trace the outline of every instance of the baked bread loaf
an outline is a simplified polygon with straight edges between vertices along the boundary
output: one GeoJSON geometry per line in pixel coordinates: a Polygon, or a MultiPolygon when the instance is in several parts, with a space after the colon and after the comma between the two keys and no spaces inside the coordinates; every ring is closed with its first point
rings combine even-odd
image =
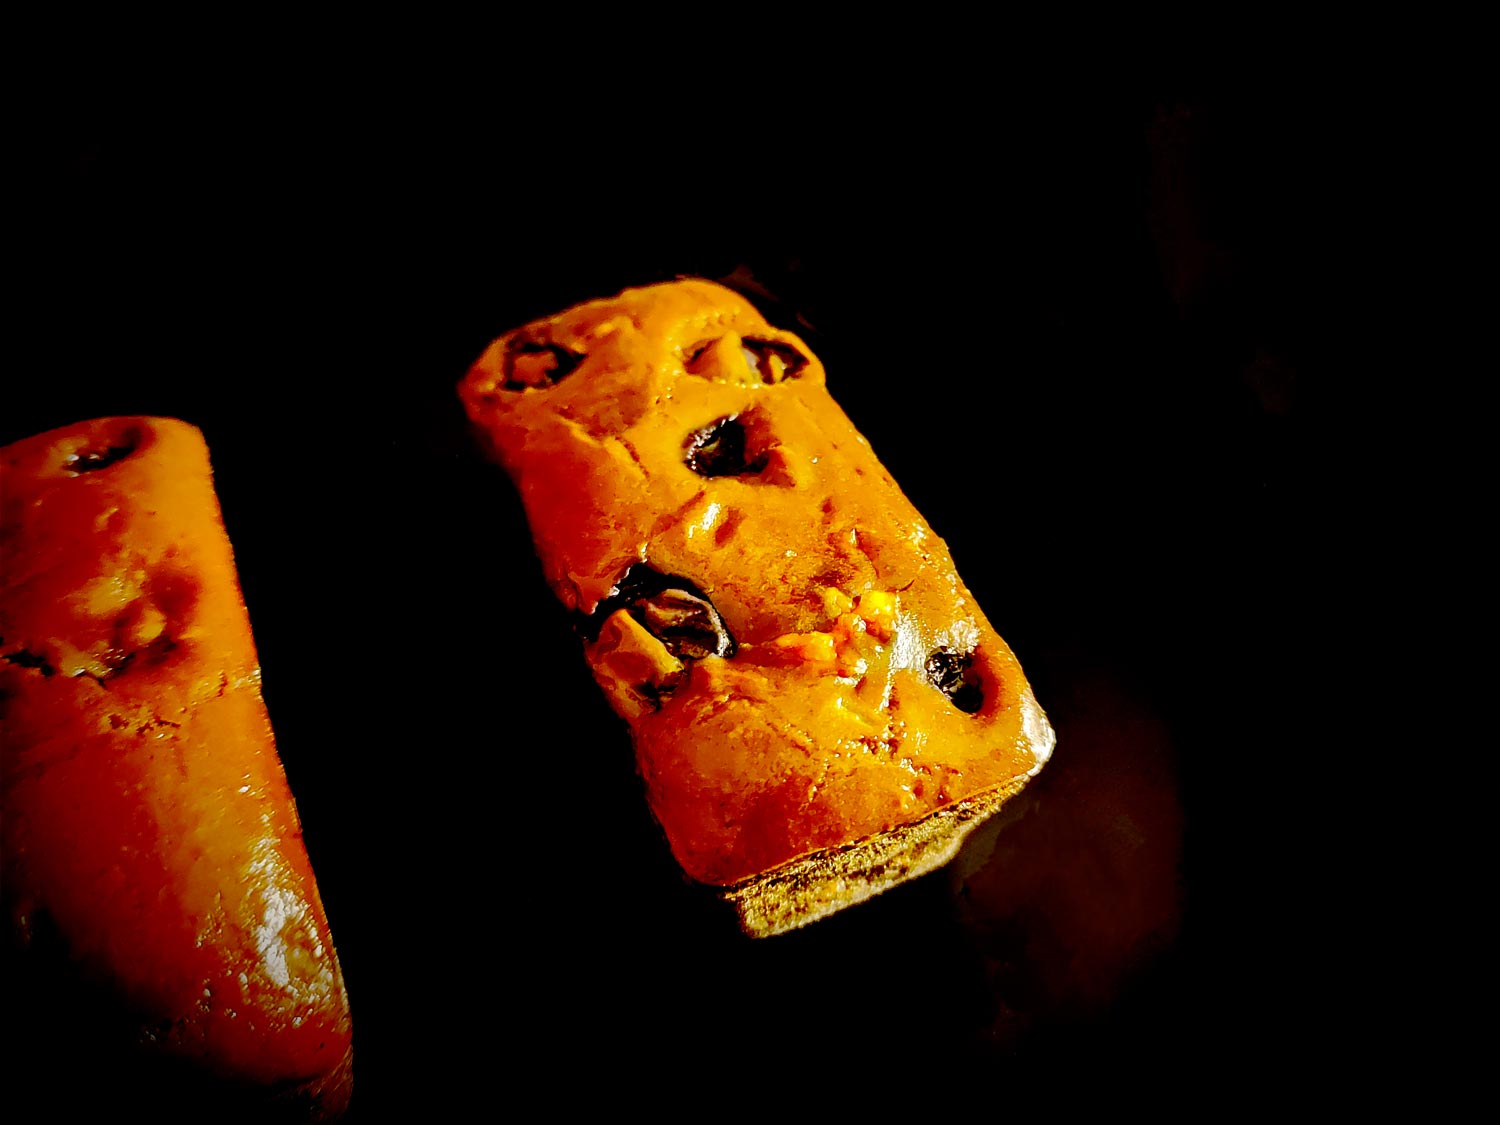
{"type": "MultiPolygon", "coordinates": [[[[3,774],[3,901],[11,933],[6,966],[19,980],[60,965],[76,976],[132,1041],[130,1073],[159,1066],[222,1095],[222,1104],[201,1106],[204,1116],[220,1120],[244,1110],[256,1119],[327,1120],[342,1114],[351,1094],[351,1019],[341,971],[261,694],[257,656],[202,437],[186,423],[158,418],[106,418],[54,430],[0,449],[0,743],[3,774]]],[[[79,1028],[79,1039],[98,1040],[94,1028],[79,1028]]],[[[10,1006],[11,1020],[36,1019],[10,1006]]]]}
{"type": "Polygon", "coordinates": [[[743,296],[711,282],[685,280],[622,292],[516,329],[493,342],[459,385],[464,408],[519,489],[548,584],[578,617],[592,673],[629,726],[651,809],[686,875],[720,889],[751,935],[776,934],[843,908],[948,861],[967,832],[1021,788],[1047,761],[1055,737],[1016,660],[959,579],[945,544],[923,521],[828,392],[822,365],[797,336],[770,326],[743,296]]]}

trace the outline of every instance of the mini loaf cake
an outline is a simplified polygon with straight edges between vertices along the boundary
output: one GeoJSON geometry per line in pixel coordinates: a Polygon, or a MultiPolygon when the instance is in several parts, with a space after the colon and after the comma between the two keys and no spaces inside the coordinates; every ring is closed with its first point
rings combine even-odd
{"type": "Polygon", "coordinates": [[[711,282],[686,279],[593,301],[503,335],[486,350],[459,386],[465,409],[519,489],[550,588],[578,617],[592,673],[629,727],[651,808],[684,872],[734,903],[746,932],[771,935],[827,914],[947,862],[966,833],[1042,768],[1054,736],[1015,658],[961,583],[944,542],[926,525],[828,392],[823,366],[796,335],[771,327],[743,296],[711,282]]]}
{"type": "MultiPolygon", "coordinates": [[[[327,1120],[344,1111],[351,1089],[351,1021],[340,968],[262,697],[257,657],[201,434],[187,423],[155,418],[110,418],[54,430],[0,449],[0,747],[3,751],[3,901],[11,932],[6,965],[23,978],[63,965],[100,998],[100,1021],[120,1025],[136,1070],[160,1067],[224,1098],[200,1107],[213,1120],[242,1108],[258,1119],[327,1120]]],[[[96,1028],[78,1028],[80,1039],[97,1039],[96,1028]]],[[[11,1006],[10,1019],[35,1020],[11,1006]]]]}

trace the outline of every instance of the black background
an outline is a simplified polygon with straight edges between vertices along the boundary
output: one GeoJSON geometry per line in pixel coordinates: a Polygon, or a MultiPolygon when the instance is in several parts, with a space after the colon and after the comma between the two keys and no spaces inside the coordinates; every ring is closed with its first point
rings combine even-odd
{"type": "Polygon", "coordinates": [[[1349,840],[1330,811],[1329,718],[1309,697],[1321,673],[1340,519],[1338,445],[1347,409],[1330,297],[1351,278],[1338,139],[1365,121],[1342,104],[1284,91],[1006,89],[965,77],[727,100],[687,79],[644,89],[600,81],[587,110],[556,101],[546,66],[495,74],[490,102],[440,88],[381,95],[332,87],[206,111],[182,90],[155,103],[86,96],[46,122],[22,172],[36,198],[22,221],[27,285],[17,307],[23,364],[7,377],[0,443],[87,417],[136,412],[182,417],[204,430],[263,664],[266,695],[348,979],[357,1029],[355,1120],[393,1120],[540,1093],[567,1104],[599,1087],[664,1100],[704,1086],[775,1107],[794,1073],[816,1074],[830,1101],[980,1090],[1054,1107],[1134,1095],[1183,1101],[1187,1077],[1252,1096],[1327,1070],[1347,1050],[1360,999],[1348,979],[1349,840]],[[770,319],[802,332],[827,365],[830,389],[955,556],[965,580],[1026,667],[1060,741],[1026,811],[1053,843],[1035,885],[1096,871],[1101,829],[1130,820],[1155,857],[1108,871],[1106,881],[1174,882],[1176,906],[1137,935],[1112,930],[1117,893],[1082,927],[1034,900],[1010,922],[979,912],[947,871],[787,937],[751,943],[679,877],[645,810],[623,726],[599,699],[564,617],[544,587],[517,500],[468,435],[453,387],[491,337],[577,301],[681,274],[753,282],[770,319]],[[1139,756],[1153,803],[1112,787],[1139,756]],[[1100,962],[1113,941],[1129,954],[1075,987],[1100,962]]]}

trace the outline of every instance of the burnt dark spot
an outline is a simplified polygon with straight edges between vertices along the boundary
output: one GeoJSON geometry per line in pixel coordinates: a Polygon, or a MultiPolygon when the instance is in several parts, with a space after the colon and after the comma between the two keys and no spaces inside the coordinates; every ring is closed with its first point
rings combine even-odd
{"type": "Polygon", "coordinates": [[[53,676],[56,670],[44,656],[23,649],[13,653],[7,654],[3,657],[5,661],[23,668],[38,670],[44,678],[53,676]]]}
{"type": "Polygon", "coordinates": [[[700,476],[712,477],[759,474],[768,462],[764,454],[752,457],[747,450],[747,430],[737,415],[730,415],[690,434],[685,444],[686,453],[685,464],[700,476]]]}
{"type": "Polygon", "coordinates": [[[729,509],[714,532],[714,540],[717,547],[723,547],[735,538],[744,520],[744,516],[741,511],[734,509],[729,509]]]}
{"type": "Polygon", "coordinates": [[[959,710],[971,714],[978,712],[983,704],[983,686],[978,673],[973,667],[974,653],[960,653],[943,646],[930,654],[926,662],[926,673],[930,682],[947,696],[959,710]]]}
{"type": "Polygon", "coordinates": [[[808,358],[796,348],[786,343],[746,336],[742,341],[742,345],[765,384],[799,377],[808,364],[808,358]]]}
{"type": "Polygon", "coordinates": [[[584,354],[555,344],[531,340],[519,339],[511,342],[507,349],[504,361],[505,388],[511,390],[522,390],[553,385],[576,370],[585,358],[584,354]]]}
{"type": "Polygon", "coordinates": [[[611,595],[599,604],[594,613],[583,619],[581,629],[590,640],[596,639],[604,620],[618,610],[625,609],[656,637],[679,659],[694,660],[709,656],[732,657],[736,650],[736,643],[719,613],[705,593],[692,582],[679,576],[666,575],[645,564],[635,564],[620,579],[611,595]]]}
{"type": "Polygon", "coordinates": [[[657,682],[644,682],[633,686],[635,691],[643,698],[649,702],[654,710],[660,710],[665,702],[681,684],[686,676],[680,672],[657,682]]]}

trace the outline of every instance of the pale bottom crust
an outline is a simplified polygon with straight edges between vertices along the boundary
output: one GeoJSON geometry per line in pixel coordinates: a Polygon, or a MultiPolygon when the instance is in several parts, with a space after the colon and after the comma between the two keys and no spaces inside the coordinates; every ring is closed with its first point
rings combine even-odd
{"type": "Polygon", "coordinates": [[[767,937],[795,929],[868,899],[899,884],[940,868],[954,857],[968,835],[1022,789],[1030,779],[1026,775],[930,814],[922,819],[841,848],[816,852],[770,872],[718,890],[719,897],[735,910],[743,931],[753,937],[767,937]]]}

